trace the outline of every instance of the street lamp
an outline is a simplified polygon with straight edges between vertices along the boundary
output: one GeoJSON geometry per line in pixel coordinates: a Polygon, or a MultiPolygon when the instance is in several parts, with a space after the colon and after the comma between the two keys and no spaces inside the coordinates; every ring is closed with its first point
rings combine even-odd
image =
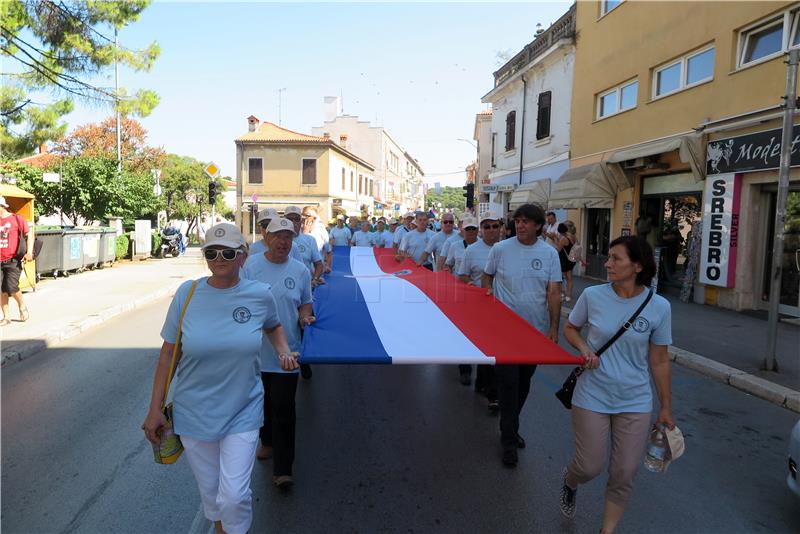
{"type": "Polygon", "coordinates": [[[461,141],[468,143],[474,147],[477,151],[477,146],[473,141],[463,138],[459,138],[456,140],[461,141]]]}

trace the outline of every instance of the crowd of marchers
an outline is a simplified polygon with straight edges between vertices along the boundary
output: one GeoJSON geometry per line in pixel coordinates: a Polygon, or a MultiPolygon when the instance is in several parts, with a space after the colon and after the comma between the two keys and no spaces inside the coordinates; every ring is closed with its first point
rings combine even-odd
{"type": "MultiPolygon", "coordinates": [[[[303,330],[314,323],[313,292],[331,270],[333,246],[390,247],[398,263],[409,259],[421,267],[448,273],[464,283],[481,287],[557,344],[562,302],[572,300],[571,270],[583,259],[573,223],[562,221],[534,204],[524,204],[506,219],[490,211],[477,217],[444,213],[435,221],[425,212],[406,213],[401,219],[347,220],[341,214],[329,230],[312,207],[288,206],[282,216],[270,208],[257,214],[262,239],[250,246],[236,225],[222,222],[206,230],[203,252],[211,276],[184,283],[174,296],[161,332],[163,343],[157,365],[150,405],[142,430],[156,448],[169,425],[181,439],[200,492],[205,516],[215,524],[217,532],[245,533],[252,524],[251,474],[256,461],[273,460],[273,484],[286,491],[294,484],[292,469],[295,457],[296,393],[299,376],[311,379],[311,367],[299,364],[303,330]],[[173,372],[171,421],[165,417],[163,406],[173,372]]],[[[568,519],[576,514],[577,488],[598,476],[607,461],[610,467],[600,532],[612,533],[624,514],[652,426],[653,399],[651,376],[659,403],[655,425],[673,428],[668,347],[671,342],[670,303],[648,289],[656,270],[651,247],[642,239],[627,235],[611,242],[607,264],[609,283],[588,288],[576,300],[564,329],[564,337],[582,355],[584,372],[578,378],[572,402],[575,454],[561,474],[562,482],[554,503],[568,519]],[[614,338],[601,357],[596,352],[614,338]]],[[[475,390],[487,397],[489,414],[499,414],[501,462],[505,467],[517,467],[519,450],[527,447],[520,428],[520,415],[526,403],[536,365],[477,366],[475,390]]],[[[458,366],[461,384],[472,385],[472,367],[458,366]]]]}

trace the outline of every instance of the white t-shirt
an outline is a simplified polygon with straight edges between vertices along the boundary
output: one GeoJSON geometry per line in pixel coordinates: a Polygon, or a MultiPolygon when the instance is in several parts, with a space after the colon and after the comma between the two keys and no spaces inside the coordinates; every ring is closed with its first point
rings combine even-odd
{"type": "Polygon", "coordinates": [[[332,246],[348,246],[352,235],[349,228],[345,227],[340,228],[337,226],[330,229],[330,240],[332,246]]]}
{"type": "Polygon", "coordinates": [[[441,252],[445,242],[450,238],[459,233],[452,231],[448,233],[440,231],[435,234],[435,235],[428,243],[425,251],[433,255],[433,261],[434,271],[436,271],[436,262],[440,256],[445,257],[441,252]]]}
{"type": "Polygon", "coordinates": [[[387,230],[382,231],[384,232],[376,231],[373,235],[373,242],[374,246],[378,247],[387,248],[392,248],[394,237],[393,233],[387,230]]]}
{"type": "Polygon", "coordinates": [[[555,249],[539,239],[532,245],[523,245],[518,238],[514,237],[496,243],[491,249],[484,271],[488,274],[494,276],[493,287],[495,296],[541,332],[547,335],[550,325],[547,299],[548,283],[553,282],[561,282],[562,278],[558,254],[555,249]]]}
{"type": "Polygon", "coordinates": [[[354,246],[373,246],[373,237],[371,232],[364,232],[360,230],[356,231],[351,240],[351,244],[354,246]]]}
{"type": "Polygon", "coordinates": [[[450,246],[448,248],[448,252],[444,263],[451,269],[451,273],[458,279],[458,273],[462,263],[466,249],[469,245],[465,246],[465,242],[463,239],[459,242],[455,242],[450,246]]]}
{"type": "Polygon", "coordinates": [[[450,247],[455,243],[463,241],[463,237],[461,236],[459,232],[454,231],[451,237],[445,240],[440,251],[442,256],[446,258],[448,257],[450,247]]]}
{"type": "Polygon", "coordinates": [[[416,229],[406,233],[403,237],[398,250],[405,252],[411,256],[414,262],[419,263],[422,255],[429,242],[435,235],[433,231],[426,229],[421,232],[416,229]]]}
{"type": "Polygon", "coordinates": [[[393,235],[393,244],[399,245],[402,239],[410,230],[404,226],[399,226],[396,230],[393,235]]]}
{"type": "MultiPolygon", "coordinates": [[[[270,261],[263,255],[251,257],[246,261],[242,274],[244,278],[266,283],[271,286],[270,290],[276,301],[278,315],[281,324],[286,332],[289,347],[291,351],[300,351],[301,341],[299,322],[299,306],[312,302],[311,289],[311,277],[305,265],[295,259],[289,258],[283,263],[274,263],[270,261]]],[[[264,336],[260,352],[261,372],[277,373],[296,372],[298,371],[285,371],[281,369],[278,355],[268,338],[264,336]]]]}
{"type": "MultiPolygon", "coordinates": [[[[549,233],[558,233],[557,229],[558,227],[558,221],[552,225],[545,223],[542,229],[542,237],[549,233]]],[[[556,241],[555,241],[549,237],[546,237],[546,243],[554,247],[558,246],[557,245],[556,241]]]]}
{"type": "Polygon", "coordinates": [[[318,222],[308,234],[313,237],[317,245],[321,257],[327,252],[331,252],[330,237],[324,226],[318,222]]]}
{"type": "MultiPolygon", "coordinates": [[[[465,251],[457,273],[459,275],[465,275],[469,276],[471,284],[481,287],[481,280],[492,246],[487,245],[482,239],[480,239],[467,247],[465,251]]],[[[460,248],[457,246],[453,246],[450,250],[460,248]]]]}

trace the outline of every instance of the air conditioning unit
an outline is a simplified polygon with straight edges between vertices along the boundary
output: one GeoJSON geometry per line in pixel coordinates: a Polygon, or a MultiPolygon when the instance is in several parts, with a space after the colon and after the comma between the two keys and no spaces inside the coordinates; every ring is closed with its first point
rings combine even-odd
{"type": "Polygon", "coordinates": [[[643,168],[646,166],[646,162],[645,158],[634,158],[636,159],[626,160],[621,163],[621,167],[624,169],[634,169],[643,168]]]}

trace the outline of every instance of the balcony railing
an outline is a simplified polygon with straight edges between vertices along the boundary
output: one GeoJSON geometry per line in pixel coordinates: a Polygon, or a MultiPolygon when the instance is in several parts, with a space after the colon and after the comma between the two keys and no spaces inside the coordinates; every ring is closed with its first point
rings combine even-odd
{"type": "Polygon", "coordinates": [[[574,39],[575,31],[575,4],[569,10],[546,30],[539,35],[521,51],[494,73],[495,87],[497,87],[539,56],[561,39],[574,39]]]}

